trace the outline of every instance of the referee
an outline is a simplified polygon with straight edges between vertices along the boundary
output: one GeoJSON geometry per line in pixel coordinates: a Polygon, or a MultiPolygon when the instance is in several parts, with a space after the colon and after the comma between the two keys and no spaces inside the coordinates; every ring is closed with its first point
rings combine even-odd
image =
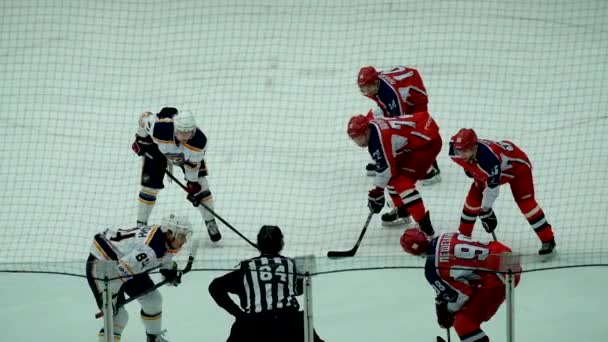
{"type": "MultiPolygon", "coordinates": [[[[239,268],[212,281],[209,287],[209,292],[217,304],[236,318],[232,328],[227,342],[253,342],[260,341],[269,342],[290,341],[299,342],[304,341],[304,317],[296,297],[303,293],[303,281],[296,278],[296,268],[294,260],[280,255],[284,244],[283,235],[279,227],[266,225],[261,227],[257,237],[258,248],[262,255],[241,262],[239,268]],[[240,307],[230,298],[229,293],[238,295],[240,302],[240,307]]],[[[314,342],[323,342],[315,332],[314,342]]]]}

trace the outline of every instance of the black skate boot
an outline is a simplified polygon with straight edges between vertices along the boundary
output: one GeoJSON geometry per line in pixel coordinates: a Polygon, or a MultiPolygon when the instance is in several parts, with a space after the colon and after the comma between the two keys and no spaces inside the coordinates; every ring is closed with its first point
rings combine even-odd
{"type": "Polygon", "coordinates": [[[156,335],[150,334],[147,333],[147,342],[170,342],[162,336],[164,335],[164,334],[166,330],[163,330],[162,332],[156,335]]]}
{"type": "Polygon", "coordinates": [[[546,242],[543,242],[541,247],[539,251],[538,252],[539,255],[547,255],[552,254],[553,251],[556,246],[555,240],[553,239],[550,240],[546,242]]]}
{"type": "Polygon", "coordinates": [[[435,184],[441,182],[441,179],[440,170],[436,161],[435,161],[427,173],[423,178],[421,181],[423,186],[427,186],[435,184]]]}
{"type": "Polygon", "coordinates": [[[424,216],[418,223],[420,230],[425,233],[427,237],[431,238],[433,237],[435,233],[430,220],[430,213],[427,211],[424,216]]]}
{"type": "Polygon", "coordinates": [[[220,240],[222,237],[217,225],[215,219],[211,219],[213,220],[206,221],[205,224],[209,235],[212,242],[216,242],[220,240]]]}
{"type": "Polygon", "coordinates": [[[374,163],[368,163],[366,166],[366,170],[367,176],[368,176],[372,177],[376,175],[376,173],[377,165],[374,163]]]}
{"type": "Polygon", "coordinates": [[[382,225],[386,227],[404,226],[410,224],[411,220],[405,206],[398,208],[394,208],[390,211],[386,213],[381,216],[382,225]]]}

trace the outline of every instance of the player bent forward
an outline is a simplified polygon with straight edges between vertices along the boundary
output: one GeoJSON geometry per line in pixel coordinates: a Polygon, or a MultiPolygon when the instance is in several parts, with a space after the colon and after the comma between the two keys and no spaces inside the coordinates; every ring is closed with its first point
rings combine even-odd
{"type": "MultiPolygon", "coordinates": [[[[427,112],[428,95],[420,74],[418,70],[412,67],[398,66],[393,67],[386,71],[379,71],[371,66],[366,66],[361,68],[358,74],[357,81],[361,93],[372,100],[377,104],[377,108],[370,110],[369,115],[376,117],[397,117],[420,112],[427,112]]],[[[435,160],[432,165],[424,176],[421,181],[423,185],[431,185],[441,181],[440,170],[435,160]]],[[[371,163],[366,166],[368,176],[374,176],[376,172],[377,164],[371,163]]]]}
{"type": "MultiPolygon", "coordinates": [[[[102,308],[102,293],[103,285],[101,281],[105,276],[101,261],[116,261],[115,272],[115,277],[109,276],[110,280],[109,285],[114,303],[114,307],[125,300],[124,293],[133,298],[142,295],[137,298],[141,305],[141,316],[147,333],[147,342],[166,342],[162,335],[164,332],[161,328],[162,298],[158,289],[141,295],[153,287],[154,283],[147,272],[160,267],[160,272],[172,285],[177,286],[181,281],[181,272],[177,270],[177,264],[172,261],[173,255],[177,253],[187,241],[192,234],[192,226],[187,219],[172,215],[164,219],[163,225],[142,226],[137,228],[112,231],[108,230],[95,235],[86,267],[87,280],[96,300],[98,308],[102,308]]],[[[114,312],[114,340],[118,341],[129,319],[127,311],[122,306],[114,312]]],[[[103,327],[99,334],[99,341],[106,341],[103,327]]]]}
{"type": "Polygon", "coordinates": [[[370,117],[361,115],[353,116],[348,123],[347,133],[356,144],[361,147],[367,147],[370,154],[377,166],[377,172],[374,178],[374,187],[368,192],[368,205],[371,211],[379,214],[385,203],[384,190],[386,187],[397,211],[383,214],[381,218],[384,225],[408,224],[410,215],[417,222],[422,230],[431,237],[434,233],[429,214],[426,210],[421,196],[416,187],[416,182],[424,177],[427,171],[441,150],[442,142],[439,132],[439,127],[428,112],[420,112],[410,115],[393,118],[377,118],[370,121],[370,117]]]}
{"type": "MultiPolygon", "coordinates": [[[[280,255],[284,244],[282,232],[279,227],[266,225],[261,228],[257,236],[257,246],[262,255],[241,262],[238,269],[213,280],[209,287],[209,292],[216,303],[236,319],[231,330],[228,342],[304,342],[304,317],[296,297],[303,293],[303,280],[297,278],[297,272],[295,263],[293,259],[280,255]],[[241,307],[234,303],[228,293],[236,294],[240,299],[241,307]]],[[[314,337],[314,342],[323,342],[315,332],[314,337]]]]}
{"type": "Polygon", "coordinates": [[[164,187],[163,179],[167,169],[177,165],[183,170],[185,179],[187,183],[188,200],[199,209],[212,242],[217,242],[222,238],[213,215],[205,207],[213,210],[214,204],[213,198],[206,178],[208,174],[204,158],[207,142],[207,138],[200,128],[198,128],[192,114],[188,112],[178,113],[177,109],[170,107],[165,107],[158,113],[145,112],[140,115],[138,128],[132,148],[138,155],[143,157],[143,163],[141,177],[141,189],[139,195],[137,225],[146,225],[156,202],[158,192],[164,187]],[[200,206],[201,201],[205,206],[200,206]]]}
{"type": "Polygon", "coordinates": [[[478,139],[474,130],[464,128],[451,138],[449,154],[452,160],[463,168],[466,175],[474,179],[466,198],[461,217],[459,231],[470,237],[476,220],[479,215],[483,228],[490,233],[497,228],[497,218],[493,210],[493,205],[499,194],[500,185],[508,183],[511,188],[512,195],[520,210],[541,242],[540,255],[548,255],[552,253],[556,245],[552,228],[548,222],[542,209],[536,201],[532,172],[532,165],[524,151],[510,141],[494,141],[482,139],[478,139]]]}
{"type": "Polygon", "coordinates": [[[490,342],[489,338],[481,328],[481,324],[491,319],[505,299],[505,279],[504,275],[509,269],[515,273],[515,286],[520,282],[521,266],[509,258],[504,258],[511,253],[511,249],[502,243],[495,241],[487,243],[473,240],[461,233],[444,233],[429,241],[423,233],[416,229],[407,229],[401,237],[400,242],[402,247],[406,252],[414,255],[426,257],[425,270],[425,277],[436,292],[436,309],[438,324],[443,328],[454,327],[461,341],[472,342],[490,342]]]}

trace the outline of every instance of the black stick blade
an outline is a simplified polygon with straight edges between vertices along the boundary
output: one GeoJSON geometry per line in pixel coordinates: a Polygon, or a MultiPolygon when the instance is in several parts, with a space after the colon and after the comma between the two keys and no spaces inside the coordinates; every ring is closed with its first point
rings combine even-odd
{"type": "Polygon", "coordinates": [[[332,258],[351,257],[355,255],[356,251],[357,250],[349,250],[347,251],[329,251],[326,255],[330,258],[332,258]]]}

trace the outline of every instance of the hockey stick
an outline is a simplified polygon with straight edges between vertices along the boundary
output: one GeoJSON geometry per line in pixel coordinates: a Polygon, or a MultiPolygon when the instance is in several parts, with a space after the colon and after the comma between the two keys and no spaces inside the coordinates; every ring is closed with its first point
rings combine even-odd
{"type": "MultiPolygon", "coordinates": [[[[130,297],[123,301],[116,304],[116,310],[137,299],[163,286],[169,282],[169,280],[165,279],[153,285],[152,287],[136,296],[130,297]]],[[[192,268],[193,263],[197,252],[199,243],[200,243],[199,239],[194,239],[192,245],[191,252],[187,264],[181,272],[183,275],[189,272],[192,268]]],[[[103,317],[104,315],[103,311],[100,311],[94,315],[96,319],[103,317]]]]}
{"type": "MultiPolygon", "coordinates": [[[[207,205],[199,200],[199,204],[201,205],[215,217],[219,220],[236,234],[244,240],[253,247],[257,249],[259,247],[255,243],[250,240],[231,225],[218,214],[214,211],[207,205]]],[[[187,192],[187,187],[169,171],[166,169],[166,174],[177,184],[185,191],[187,192]]]]}
{"type": "MultiPolygon", "coordinates": [[[[253,247],[257,249],[258,247],[257,245],[246,237],[235,228],[231,225],[218,214],[207,205],[200,201],[198,203],[201,205],[209,212],[240,237],[253,247]]],[[[187,187],[168,170],[165,170],[166,174],[177,184],[185,191],[187,192],[187,187]]],[[[154,156],[149,153],[143,154],[148,158],[153,160],[154,156]]]]}
{"type": "Polygon", "coordinates": [[[355,255],[367,230],[368,227],[375,212],[371,211],[370,212],[366,221],[357,241],[354,246],[354,247],[349,250],[345,251],[329,251],[327,254],[328,257],[332,258],[347,257],[351,257],[355,255]]]}
{"type": "Polygon", "coordinates": [[[446,327],[447,341],[443,338],[441,336],[437,336],[436,342],[451,342],[450,333],[450,329],[446,327]]]}

